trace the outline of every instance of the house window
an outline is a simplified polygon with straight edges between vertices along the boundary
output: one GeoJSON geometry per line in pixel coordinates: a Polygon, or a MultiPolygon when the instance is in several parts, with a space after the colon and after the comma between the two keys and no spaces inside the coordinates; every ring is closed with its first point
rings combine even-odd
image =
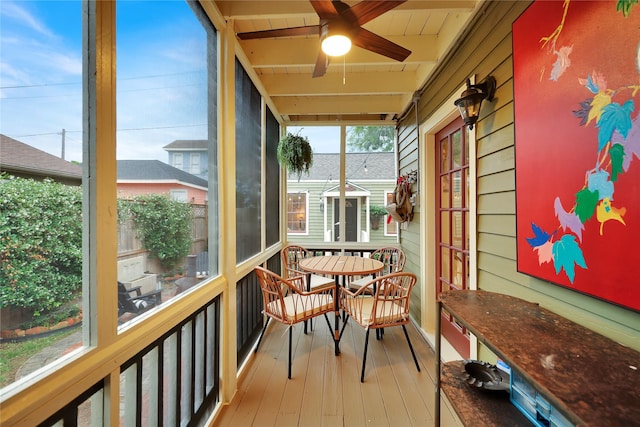
{"type": "Polygon", "coordinates": [[[183,154],[181,153],[174,153],[172,157],[172,166],[179,169],[183,170],[183,154]]]}
{"type": "Polygon", "coordinates": [[[200,174],[201,170],[200,169],[200,154],[198,153],[192,153],[190,156],[190,173],[196,175],[200,174]]]}
{"type": "Polygon", "coordinates": [[[170,193],[170,198],[175,201],[186,202],[188,201],[188,194],[187,190],[179,189],[181,190],[171,190],[170,193]]]}
{"type": "Polygon", "coordinates": [[[288,193],[287,214],[287,230],[289,234],[307,234],[307,193],[288,193]]]}

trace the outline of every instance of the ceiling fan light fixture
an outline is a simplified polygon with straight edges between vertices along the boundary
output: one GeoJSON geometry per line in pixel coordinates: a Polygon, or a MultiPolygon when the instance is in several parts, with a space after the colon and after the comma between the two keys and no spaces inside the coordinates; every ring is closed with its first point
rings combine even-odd
{"type": "Polygon", "coordinates": [[[334,34],[328,33],[326,37],[323,38],[321,46],[324,53],[330,56],[342,56],[349,52],[351,48],[352,44],[351,40],[345,35],[341,34],[334,34]]]}

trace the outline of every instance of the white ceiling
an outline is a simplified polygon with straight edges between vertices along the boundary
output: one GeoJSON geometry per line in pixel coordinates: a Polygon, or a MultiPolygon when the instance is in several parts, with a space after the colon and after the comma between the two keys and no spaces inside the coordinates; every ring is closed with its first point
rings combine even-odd
{"type": "MultiPolygon", "coordinates": [[[[286,122],[298,122],[349,120],[389,120],[402,114],[411,104],[414,94],[425,82],[436,65],[455,41],[479,4],[480,0],[410,0],[365,24],[364,28],[412,51],[411,55],[402,63],[354,46],[344,58],[332,58],[324,77],[311,78],[320,46],[319,36],[286,37],[238,41],[240,46],[277,110],[286,122]]],[[[216,4],[226,20],[233,25],[236,33],[319,24],[319,18],[308,0],[284,0],[280,1],[258,0],[217,0],[216,4]]],[[[352,6],[359,1],[345,1],[348,5],[352,6]]]]}

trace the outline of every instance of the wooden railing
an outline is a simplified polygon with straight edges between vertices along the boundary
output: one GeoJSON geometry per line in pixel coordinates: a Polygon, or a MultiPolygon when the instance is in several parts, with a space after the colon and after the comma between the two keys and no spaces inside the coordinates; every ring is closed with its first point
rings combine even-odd
{"type": "MultiPolygon", "coordinates": [[[[218,296],[195,312],[137,354],[120,366],[120,420],[116,424],[129,426],[152,425],[202,425],[212,412],[219,400],[220,356],[220,326],[221,298],[218,296]]],[[[40,425],[49,426],[101,425],[103,418],[102,411],[106,379],[97,383],[40,425]]]]}

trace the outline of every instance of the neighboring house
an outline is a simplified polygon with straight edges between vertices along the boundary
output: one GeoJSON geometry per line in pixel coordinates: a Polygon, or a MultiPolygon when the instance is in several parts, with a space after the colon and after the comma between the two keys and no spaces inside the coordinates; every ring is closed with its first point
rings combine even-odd
{"type": "MultiPolygon", "coordinates": [[[[291,176],[287,183],[288,195],[287,229],[289,240],[301,242],[339,241],[339,205],[340,189],[339,185],[340,157],[338,153],[314,153],[312,166],[308,175],[303,173],[299,180],[291,176]]],[[[346,178],[347,182],[345,190],[346,214],[346,242],[356,242],[383,241],[396,242],[397,224],[393,221],[387,224],[387,215],[383,218],[378,227],[369,215],[371,205],[387,206],[396,185],[395,152],[373,152],[369,153],[346,153],[346,178]]]]}
{"type": "Polygon", "coordinates": [[[207,181],[157,160],[117,160],[117,189],[119,198],[128,198],[143,194],[166,194],[175,200],[199,204],[207,204],[208,185],[207,181]]]}
{"type": "Polygon", "coordinates": [[[208,140],[176,140],[171,143],[163,147],[169,154],[168,163],[174,167],[197,176],[203,179],[207,179],[208,171],[208,152],[207,150],[208,140]]]}
{"type": "Polygon", "coordinates": [[[4,172],[17,177],[41,180],[48,178],[67,185],[81,185],[82,181],[82,167],[40,150],[7,136],[0,134],[0,172],[4,172]]]}

